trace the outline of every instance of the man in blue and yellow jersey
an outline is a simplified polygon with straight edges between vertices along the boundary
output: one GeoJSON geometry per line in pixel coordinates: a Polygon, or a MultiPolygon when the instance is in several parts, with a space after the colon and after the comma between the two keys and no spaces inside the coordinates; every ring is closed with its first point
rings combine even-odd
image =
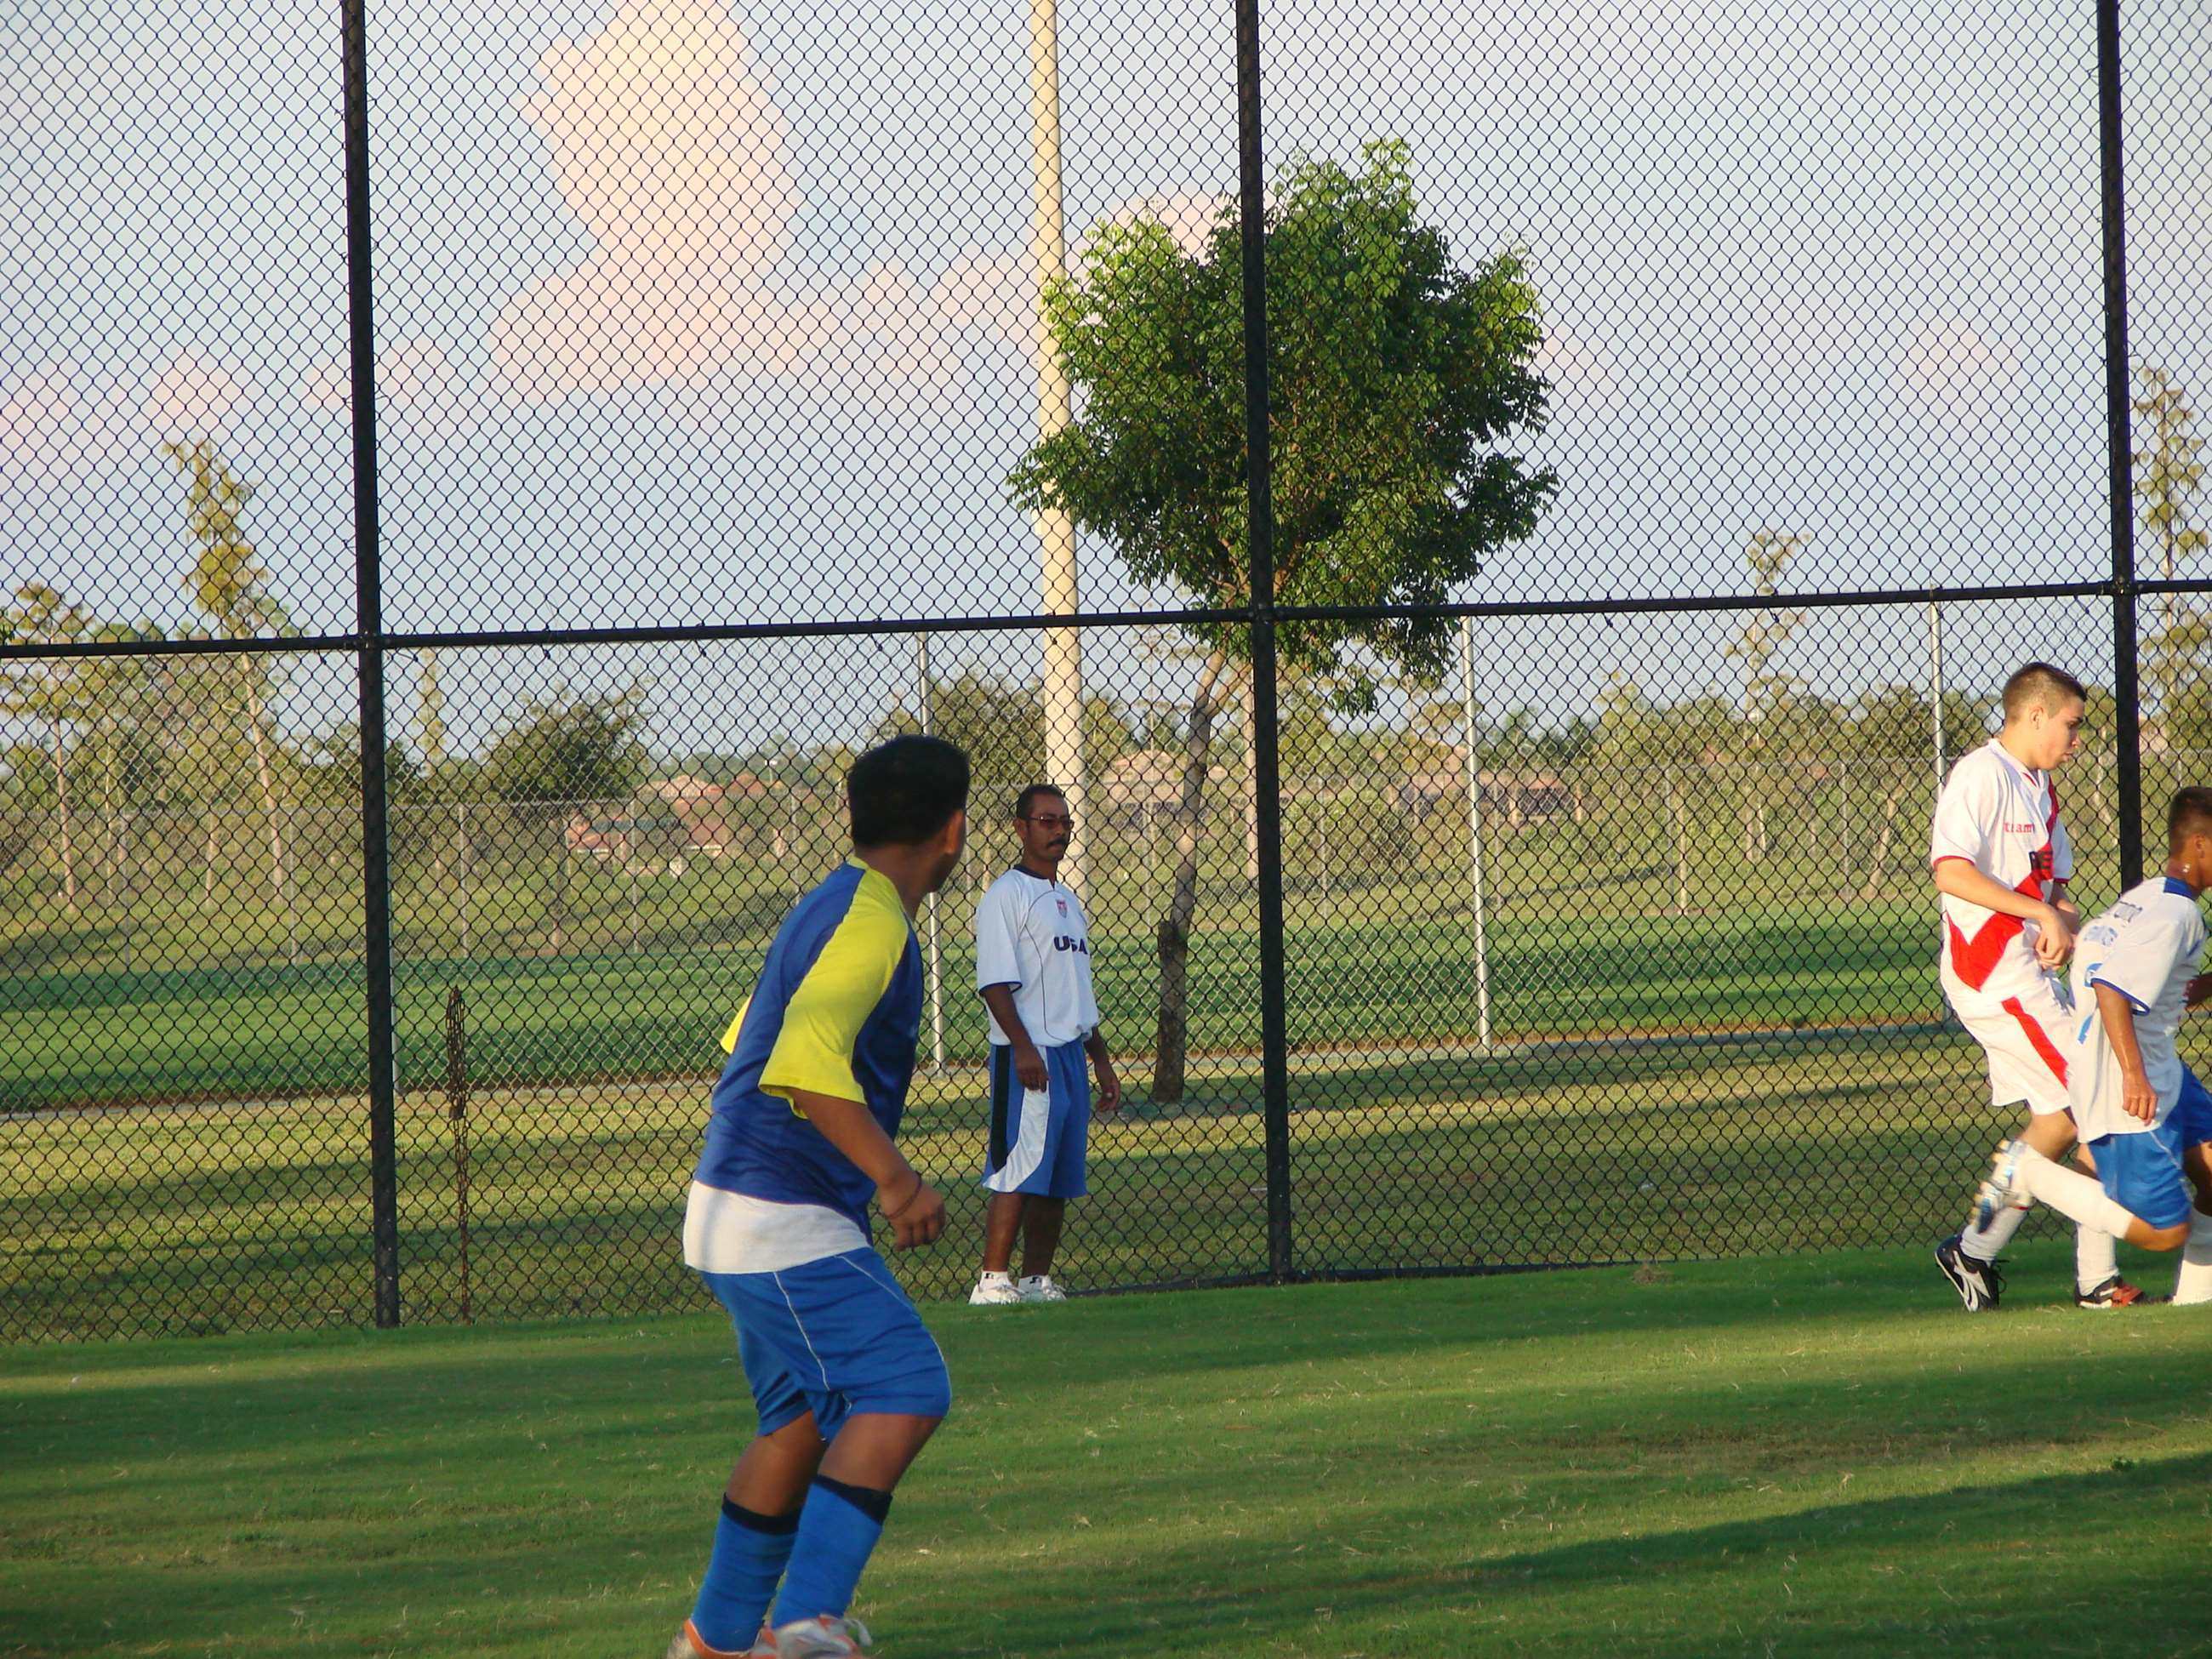
{"type": "Polygon", "coordinates": [[[834,1659],[859,1653],[868,1636],[847,1611],[901,1478],[950,1406],[950,1382],[943,1358],[912,1304],[868,1240],[872,1202],[903,1250],[934,1242],[944,1226],[944,1203],[894,1144],[915,1060],[924,981],[911,916],[952,871],[964,844],[969,766],[962,750],[938,738],[907,736],[863,754],[847,781],[854,856],[794,906],[773,942],[752,995],[725,1035],[728,1051],[686,1209],[684,1257],[731,1314],[758,1416],[758,1434],[738,1461],[725,1492],[712,1554],[692,1614],[669,1647],[665,1659],[834,1659]]]}

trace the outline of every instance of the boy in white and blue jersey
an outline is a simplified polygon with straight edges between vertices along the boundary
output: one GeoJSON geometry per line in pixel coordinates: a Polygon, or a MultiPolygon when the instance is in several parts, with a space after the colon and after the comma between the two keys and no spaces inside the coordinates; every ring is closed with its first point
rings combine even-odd
{"type": "Polygon", "coordinates": [[[1087,1120],[1093,1106],[1085,1057],[1098,1073],[1097,1109],[1109,1115],[1118,1109],[1121,1090],[1103,1035],[1093,986],[1091,939],[1081,898],[1058,879],[1075,827],[1065,795],[1051,784],[1034,784],[1021,791],[1012,811],[1021,860],[994,882],[978,903],[975,921],[977,988],[988,1012],[991,1047],[991,1116],[983,1182],[988,1191],[982,1269],[969,1301],[979,1305],[1065,1301],[1051,1274],[1068,1200],[1086,1194],[1087,1120]],[[1022,1247],[1021,1278],[1010,1273],[1017,1237],[1022,1247]]]}
{"type": "Polygon", "coordinates": [[[868,1241],[872,1200],[902,1249],[933,1243],[943,1230],[944,1203],[895,1146],[915,1061],[922,1001],[922,967],[910,919],[955,867],[964,841],[969,764],[959,749],[934,738],[900,738],[860,757],[847,783],[854,855],[795,905],[773,941],[755,990],[723,1037],[727,1053],[686,1209],[684,1256],[731,1314],[758,1418],[758,1433],[732,1469],[698,1601],[665,1659],[833,1659],[857,1654],[867,1634],[847,1613],[861,1571],[880,1534],[896,1484],[950,1406],[950,1382],[942,1357],[908,1298],[868,1241]]]}
{"type": "Polygon", "coordinates": [[[2191,787],[2176,794],[2168,811],[2168,857],[2163,874],[2136,884],[2080,931],[2072,972],[2075,1007],[2067,1074],[2070,1111],[2078,1135],[2094,1157],[2097,1182],[2063,1170],[2019,1141],[2002,1150],[1984,1201],[1988,1207],[2038,1199],[2142,1248],[2184,1251],[2175,1301],[2212,1301],[2212,1098],[2178,1054],[2175,1037],[2189,1005],[2203,1000],[2212,985],[2199,971],[2208,935],[2198,899],[2212,877],[2212,790],[2191,787]]]}

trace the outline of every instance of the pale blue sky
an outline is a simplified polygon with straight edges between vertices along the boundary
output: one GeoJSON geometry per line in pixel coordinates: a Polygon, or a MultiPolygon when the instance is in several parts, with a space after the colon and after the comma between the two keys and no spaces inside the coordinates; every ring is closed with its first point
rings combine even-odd
{"type": "MultiPolygon", "coordinates": [[[[1020,260],[1030,202],[1021,9],[637,0],[624,23],[612,3],[409,3],[371,9],[388,622],[398,628],[821,617],[1035,607],[1034,538],[1000,484],[1035,421],[1024,356],[960,309],[957,275],[1020,260]],[[540,301],[571,325],[582,293],[637,308],[637,270],[584,224],[588,187],[560,174],[558,128],[604,155],[656,70],[616,40],[710,55],[734,125],[699,152],[651,146],[608,199],[619,216],[675,210],[633,187],[669,156],[732,155],[785,207],[778,223],[751,223],[738,195],[705,207],[746,229],[735,280],[778,309],[745,345],[714,338],[656,386],[563,385],[550,355],[502,375],[507,325],[540,301]],[[817,362],[772,361],[814,325],[835,336],[817,362]],[[565,40],[584,67],[566,83],[546,54],[565,40]]],[[[1553,426],[1530,447],[1565,483],[1538,537],[1500,555],[1473,597],[1525,599],[1738,589],[1745,537],[1765,525],[1810,538],[1796,580],[1817,587],[2094,578],[2106,560],[2092,8],[2081,2],[1872,6],[1737,0],[1510,9],[1435,0],[1382,9],[1308,1],[1268,7],[1271,152],[1348,155],[1370,136],[1412,143],[1425,206],[1466,257],[1525,245],[1554,336],[1553,426]]],[[[0,225],[0,576],[41,575],[112,609],[178,619],[179,492],[152,452],[162,434],[207,430],[260,485],[252,528],[306,627],[351,623],[349,432],[329,373],[345,351],[336,43],[329,7],[213,0],[185,22],[152,1],[19,0],[0,17],[0,192],[26,206],[0,225]]],[[[1061,0],[1067,199],[1074,229],[1144,197],[1203,198],[1234,188],[1228,7],[1061,0]]],[[[2212,378],[2211,57],[2199,0],[2130,7],[2135,338],[2195,386],[2212,378]]],[[[1695,619],[1500,650],[1499,677],[1564,708],[1583,700],[1598,657],[1632,662],[1662,691],[1720,681],[1726,619],[1695,619]]],[[[740,739],[875,696],[873,653],[813,648],[834,694],[771,692],[749,668],[689,696],[696,717],[740,739]]],[[[1919,671],[1921,623],[1870,613],[1818,620],[1795,665],[1833,689],[1919,671]]],[[[1137,604],[1104,548],[1085,549],[1086,599],[1137,604]]],[[[1127,690],[1159,671],[1104,646],[1093,666],[1127,690]]],[[[549,669],[508,659],[483,687],[492,701],[549,669]]],[[[578,682],[627,672],[599,653],[571,663],[578,682]]],[[[2044,648],[2084,656],[2056,612],[2044,648]]]]}

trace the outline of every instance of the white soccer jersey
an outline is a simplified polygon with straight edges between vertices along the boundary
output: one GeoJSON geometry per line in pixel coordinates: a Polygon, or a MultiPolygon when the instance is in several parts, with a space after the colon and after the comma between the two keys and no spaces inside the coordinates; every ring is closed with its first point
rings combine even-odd
{"type": "MultiPolygon", "coordinates": [[[[995,878],[979,902],[975,919],[978,990],[994,985],[1012,985],[1016,1012],[1032,1042],[1042,1048],[1088,1039],[1100,1020],[1093,990],[1088,925],[1079,900],[1071,889],[1017,867],[995,878]]],[[[996,1045],[1011,1042],[994,1017],[989,1017],[990,1041],[996,1045]]]]}
{"type": "Polygon", "coordinates": [[[2122,1109],[2123,1074],[2100,1015],[2094,987],[2102,984],[2125,997],[2135,1009],[2134,1025],[2148,1080],[2158,1095],[2160,1122],[2173,1109],[2185,1074],[2174,1041],[2186,1008],[2186,987],[2200,965],[2208,933],[2192,889],[2178,880],[2160,876],[2137,884],[2086,926],[2078,939],[2073,969],[2077,1018],[2073,1030],[2076,1052],[2068,1072],[2069,1102],[2079,1134],[2085,1142],[2108,1134],[2147,1131],[2152,1127],[2122,1109]]]}
{"type": "MultiPolygon", "coordinates": [[[[2002,884],[2047,902],[2056,883],[2071,879],[2073,852],[2059,817],[2056,793],[2048,774],[2027,769],[1994,738],[1957,762],[1941,794],[1931,829],[1930,866],[1950,858],[1963,859],[2002,884]]],[[[1946,981],[1998,999],[2018,995],[2044,976],[2033,954],[2036,926],[1945,894],[1941,898],[1944,927],[1942,963],[1946,981]]]]}

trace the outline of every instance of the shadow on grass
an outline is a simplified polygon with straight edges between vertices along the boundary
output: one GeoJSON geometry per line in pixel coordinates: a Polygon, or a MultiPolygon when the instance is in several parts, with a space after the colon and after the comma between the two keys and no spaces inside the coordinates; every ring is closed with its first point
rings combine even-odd
{"type": "Polygon", "coordinates": [[[989,1648],[950,1650],[1081,1656],[1212,1648],[1206,1633],[1233,1630],[1241,1652],[1312,1640],[1301,1652],[1399,1652],[1379,1631],[1396,1630],[1410,1652],[1671,1654],[1693,1659],[1722,1652],[1911,1654],[2001,1638],[2018,1652],[2203,1652],[2206,1593],[2189,1523],[2201,1520],[2212,1454],[2116,1461],[2114,1468],[1911,1496],[1829,1504],[1753,1520],[1656,1531],[1396,1571],[1372,1539],[1414,1517],[1361,1514],[1369,1548],[1346,1556],[1318,1535],[1288,1595],[1276,1573],[1241,1586],[1219,1552],[1200,1547],[1152,1555],[1146,1577],[1206,1589],[1164,1600],[1093,1586],[1000,1604],[989,1648]],[[2071,1546],[2100,1534],[2124,1565],[2124,1607],[2112,1601],[2118,1583],[2082,1583],[2071,1546]]]}

